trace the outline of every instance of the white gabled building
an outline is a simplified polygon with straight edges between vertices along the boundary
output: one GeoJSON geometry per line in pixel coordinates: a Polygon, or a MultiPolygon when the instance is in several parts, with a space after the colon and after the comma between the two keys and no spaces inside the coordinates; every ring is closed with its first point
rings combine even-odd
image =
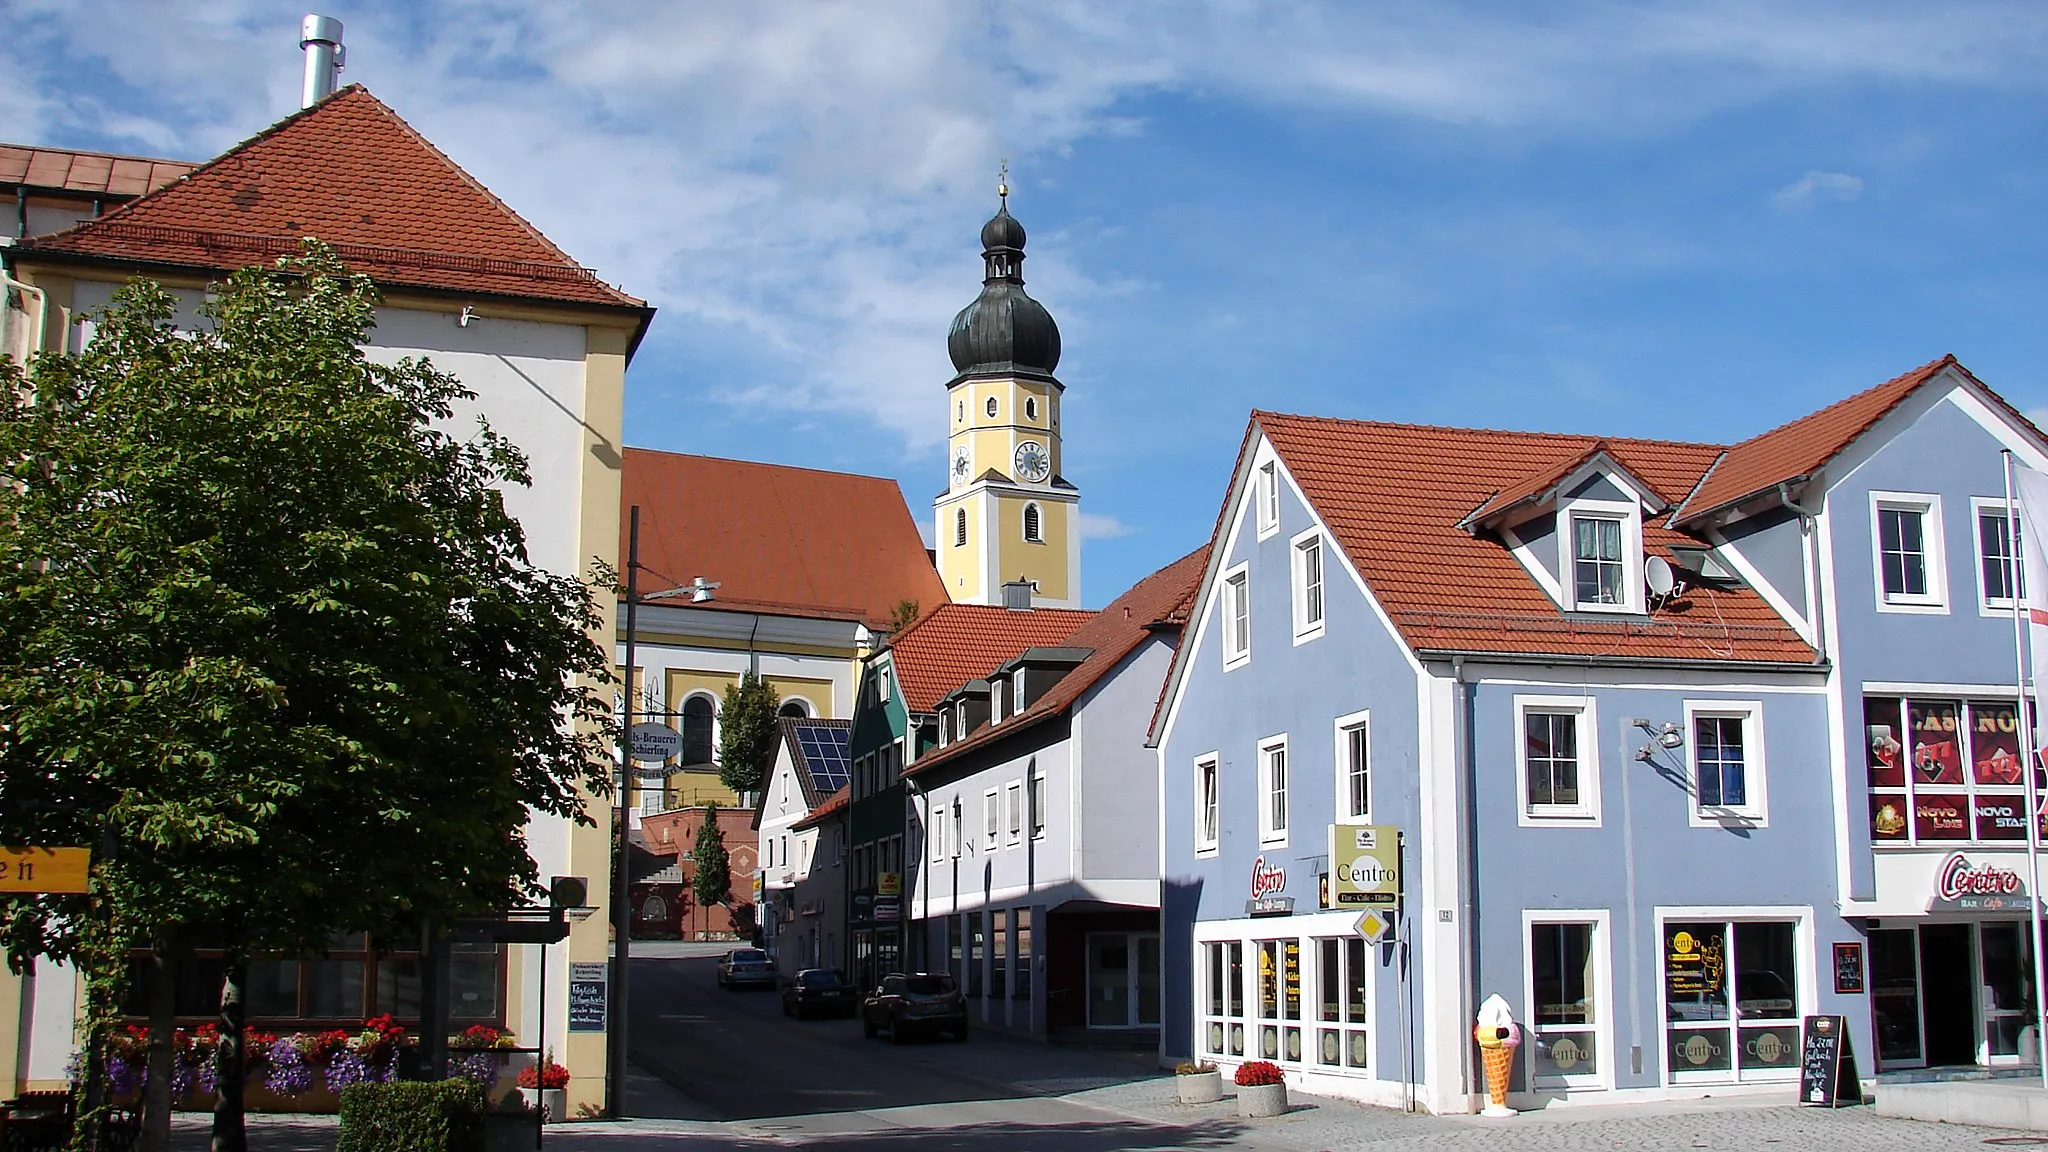
{"type": "Polygon", "coordinates": [[[807,967],[838,965],[836,958],[828,959],[820,923],[821,907],[805,912],[796,891],[817,865],[818,829],[798,825],[848,783],[851,720],[783,718],[779,721],[776,757],[755,810],[754,825],[758,838],[757,909],[763,944],[775,958],[779,973],[786,978],[807,967]]]}

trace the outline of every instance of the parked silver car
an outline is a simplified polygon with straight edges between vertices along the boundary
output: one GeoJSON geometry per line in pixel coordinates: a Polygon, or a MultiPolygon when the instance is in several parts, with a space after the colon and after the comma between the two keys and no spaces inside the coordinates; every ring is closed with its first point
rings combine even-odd
{"type": "Polygon", "coordinates": [[[717,971],[717,984],[724,988],[758,987],[773,988],[778,982],[775,967],[767,954],[763,950],[752,948],[737,948],[728,951],[719,961],[717,971]]]}

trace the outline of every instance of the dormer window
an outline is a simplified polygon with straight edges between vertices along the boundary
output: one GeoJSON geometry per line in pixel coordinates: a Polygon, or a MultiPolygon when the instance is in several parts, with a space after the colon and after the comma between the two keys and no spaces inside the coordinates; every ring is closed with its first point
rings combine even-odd
{"type": "Polygon", "coordinates": [[[997,678],[991,681],[991,723],[999,723],[1006,714],[1007,690],[1007,679],[997,678]]]}
{"type": "Polygon", "coordinates": [[[1561,588],[1567,610],[1638,613],[1643,612],[1641,507],[1631,502],[1594,500],[1564,502],[1560,509],[1561,588]]]}
{"type": "Polygon", "coordinates": [[[951,741],[951,734],[948,714],[942,712],[939,717],[938,728],[938,743],[941,748],[948,746],[951,741]]]}

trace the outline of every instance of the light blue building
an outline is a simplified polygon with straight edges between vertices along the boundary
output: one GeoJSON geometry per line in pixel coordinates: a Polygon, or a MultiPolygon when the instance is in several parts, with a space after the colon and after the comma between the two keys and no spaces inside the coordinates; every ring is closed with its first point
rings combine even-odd
{"type": "Polygon", "coordinates": [[[2016,1061],[2026,1012],[2026,956],[2013,894],[1930,901],[1942,873],[2002,884],[2015,852],[2010,576],[2000,565],[2001,447],[2043,461],[2039,432],[1948,359],[1735,447],[1424,427],[1254,414],[1154,735],[1162,776],[1163,1057],[1278,1061],[1301,1088],[1379,1102],[1465,1112],[1485,1092],[1471,1031],[1477,1002],[1498,992],[1529,1032],[1512,1077],[1519,1107],[1689,1094],[1792,1093],[1802,1016],[1845,1015],[1864,1077],[1883,1067],[2016,1061]],[[1397,826],[1404,837],[1401,945],[1368,946],[1357,934],[1358,909],[1324,908],[1332,825],[1397,826]],[[1865,750],[1888,716],[1896,742],[1868,773],[1865,750]],[[1936,760],[1925,787],[1883,765],[1936,760]]]}

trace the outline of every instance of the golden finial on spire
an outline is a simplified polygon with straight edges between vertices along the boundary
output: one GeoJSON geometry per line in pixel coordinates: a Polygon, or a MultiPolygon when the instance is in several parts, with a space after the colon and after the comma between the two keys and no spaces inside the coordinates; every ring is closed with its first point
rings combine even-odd
{"type": "Polygon", "coordinates": [[[1003,157],[1001,161],[999,172],[999,183],[998,187],[999,197],[1005,205],[1008,193],[1007,179],[1008,167],[1007,157],[1003,157]]]}

